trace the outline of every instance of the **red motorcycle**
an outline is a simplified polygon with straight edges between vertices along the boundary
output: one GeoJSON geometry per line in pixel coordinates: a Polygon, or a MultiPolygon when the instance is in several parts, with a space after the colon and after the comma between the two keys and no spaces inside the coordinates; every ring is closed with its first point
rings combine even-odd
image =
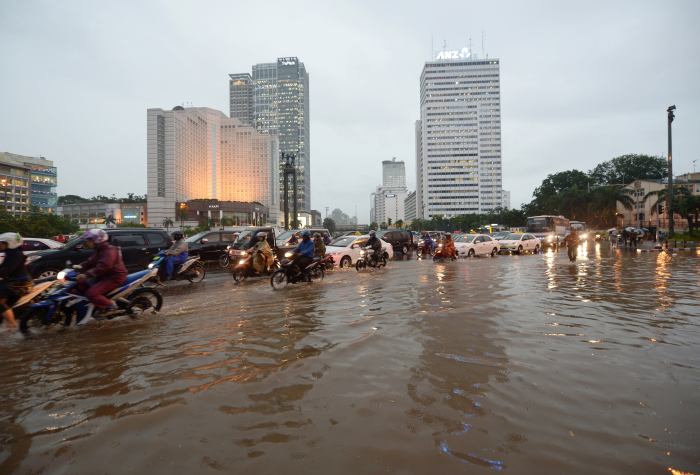
{"type": "Polygon", "coordinates": [[[335,267],[335,262],[332,256],[330,255],[326,255],[321,259],[320,264],[323,267],[327,270],[331,270],[335,267]]]}

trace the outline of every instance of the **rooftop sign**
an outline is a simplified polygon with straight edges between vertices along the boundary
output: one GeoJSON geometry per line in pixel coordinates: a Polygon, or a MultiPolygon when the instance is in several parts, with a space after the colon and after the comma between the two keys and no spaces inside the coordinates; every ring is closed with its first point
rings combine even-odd
{"type": "Polygon", "coordinates": [[[471,57],[471,53],[467,47],[465,47],[460,50],[445,50],[438,52],[435,58],[437,60],[449,60],[468,59],[471,57]]]}

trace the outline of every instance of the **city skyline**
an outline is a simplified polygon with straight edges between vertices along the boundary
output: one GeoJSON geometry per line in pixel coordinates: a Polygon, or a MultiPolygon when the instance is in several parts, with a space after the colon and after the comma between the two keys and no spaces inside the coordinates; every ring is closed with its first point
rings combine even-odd
{"type": "Polygon", "coordinates": [[[420,68],[446,40],[449,50],[468,46],[481,55],[483,30],[486,52],[502,61],[503,188],[511,191],[511,205],[518,208],[549,173],[575,168],[587,171],[601,161],[626,153],[666,154],[665,107],[678,105],[674,131],[674,171],[688,173],[700,153],[700,98],[695,85],[700,78],[700,66],[693,60],[700,51],[700,35],[692,21],[700,12],[697,2],[679,1],[667,5],[654,2],[593,3],[585,8],[563,9],[555,2],[542,2],[533,7],[516,2],[494,5],[451,3],[440,9],[427,10],[417,2],[370,4],[366,2],[340,3],[319,16],[280,2],[270,5],[279,14],[269,18],[263,35],[257,35],[259,6],[216,4],[211,10],[176,2],[165,5],[65,3],[59,6],[49,2],[4,3],[0,8],[0,46],[7,72],[0,79],[5,114],[0,118],[0,150],[52,160],[61,171],[58,194],[104,195],[146,192],[144,110],[153,105],[171,106],[185,103],[230,111],[227,75],[269,59],[292,55],[302,58],[315,77],[310,99],[313,161],[312,208],[360,209],[360,221],[367,221],[367,195],[376,186],[380,160],[393,156],[407,162],[407,189],[415,190],[414,123],[418,118],[417,90],[420,68]],[[226,27],[225,18],[234,12],[239,20],[235,34],[226,27]],[[402,12],[401,21],[385,21],[399,8],[402,12]],[[292,23],[300,26],[292,36],[282,32],[292,23]]]}

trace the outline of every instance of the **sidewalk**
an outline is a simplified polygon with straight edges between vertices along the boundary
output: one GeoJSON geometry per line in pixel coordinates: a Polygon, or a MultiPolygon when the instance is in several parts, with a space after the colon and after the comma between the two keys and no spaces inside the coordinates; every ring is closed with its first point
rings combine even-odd
{"type": "MultiPolygon", "coordinates": [[[[674,252],[679,251],[692,251],[697,249],[698,245],[697,241],[677,241],[671,238],[668,242],[668,251],[674,252]]],[[[638,252],[658,252],[664,249],[661,242],[644,241],[637,245],[638,252]]]]}

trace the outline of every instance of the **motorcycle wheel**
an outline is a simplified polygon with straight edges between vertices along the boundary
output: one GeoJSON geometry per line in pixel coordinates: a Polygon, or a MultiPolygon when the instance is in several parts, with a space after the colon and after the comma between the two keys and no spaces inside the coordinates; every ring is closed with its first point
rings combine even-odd
{"type": "Polygon", "coordinates": [[[312,269],[312,270],[310,274],[310,280],[311,282],[315,282],[323,280],[324,278],[325,273],[323,267],[319,266],[315,267],[317,268],[312,269]]]}
{"type": "Polygon", "coordinates": [[[242,282],[246,277],[246,272],[243,270],[235,270],[232,272],[232,276],[235,282],[242,282]]]}
{"type": "Polygon", "coordinates": [[[135,317],[143,315],[148,312],[155,313],[161,309],[163,302],[163,298],[159,291],[152,288],[141,288],[136,290],[128,297],[129,303],[127,308],[127,312],[130,316],[135,317]]]}
{"type": "Polygon", "coordinates": [[[274,272],[271,277],[270,282],[271,285],[274,290],[280,290],[285,288],[288,284],[288,277],[286,271],[281,269],[274,272]]]}
{"type": "Polygon", "coordinates": [[[384,257],[382,257],[378,263],[377,266],[379,268],[388,266],[387,265],[387,259],[384,257]]]}
{"type": "Polygon", "coordinates": [[[200,262],[195,262],[188,271],[192,275],[188,279],[190,283],[199,283],[205,278],[206,272],[204,265],[200,262]]]}
{"type": "Polygon", "coordinates": [[[220,256],[218,261],[219,265],[223,268],[228,268],[230,263],[230,259],[228,253],[226,253],[221,256],[220,256]]]}
{"type": "Polygon", "coordinates": [[[367,267],[366,262],[363,260],[357,260],[355,267],[358,272],[367,267]]]}

